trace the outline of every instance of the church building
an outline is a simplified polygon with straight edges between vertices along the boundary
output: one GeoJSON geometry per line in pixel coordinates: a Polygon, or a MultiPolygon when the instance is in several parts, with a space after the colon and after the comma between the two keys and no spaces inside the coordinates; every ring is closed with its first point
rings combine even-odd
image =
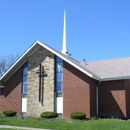
{"type": "Polygon", "coordinates": [[[63,48],[61,52],[60,52],[49,46],[39,41],[34,42],[29,48],[3,75],[0,79],[0,114],[4,110],[16,110],[18,115],[24,115],[36,117],[39,117],[42,112],[47,111],[53,111],[57,112],[59,117],[70,117],[70,113],[76,111],[80,111],[85,112],[88,118],[93,116],[102,117],[113,117],[130,118],[130,66],[130,57],[107,60],[105,60],[83,63],[77,61],[69,56],[69,52],[67,51],[66,34],[66,15],[64,12],[64,20],[63,43],[63,48]]]}

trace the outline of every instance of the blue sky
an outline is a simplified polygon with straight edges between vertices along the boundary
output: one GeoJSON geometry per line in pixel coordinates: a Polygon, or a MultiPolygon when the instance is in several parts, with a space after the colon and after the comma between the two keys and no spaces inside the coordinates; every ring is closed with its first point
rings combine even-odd
{"type": "Polygon", "coordinates": [[[64,9],[66,10],[67,24],[67,36],[68,50],[72,55],[72,57],[82,62],[84,58],[88,61],[100,60],[107,59],[115,58],[126,57],[130,56],[130,0],[0,0],[0,56],[19,53],[21,54],[28,49],[30,45],[34,43],[37,40],[41,41],[54,48],[60,51],[62,50],[63,23],[63,17],[64,9]]]}

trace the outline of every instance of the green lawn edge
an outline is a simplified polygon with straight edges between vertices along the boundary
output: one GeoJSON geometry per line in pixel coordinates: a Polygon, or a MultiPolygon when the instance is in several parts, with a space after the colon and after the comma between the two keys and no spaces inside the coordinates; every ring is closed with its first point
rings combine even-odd
{"type": "Polygon", "coordinates": [[[32,118],[28,117],[24,119],[17,117],[0,117],[0,125],[20,126],[23,127],[41,128],[46,129],[63,130],[126,130],[130,129],[130,120],[112,119],[107,119],[89,120],[77,120],[62,118],[49,119],[37,118],[32,118]]]}

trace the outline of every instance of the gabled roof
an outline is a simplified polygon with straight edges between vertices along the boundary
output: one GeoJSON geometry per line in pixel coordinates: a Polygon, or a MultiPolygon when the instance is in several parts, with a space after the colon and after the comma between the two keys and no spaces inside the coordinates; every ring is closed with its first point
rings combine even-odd
{"type": "Polygon", "coordinates": [[[43,47],[54,54],[61,58],[68,63],[82,72],[88,76],[99,81],[117,80],[124,79],[130,79],[130,57],[125,58],[121,58],[115,59],[105,60],[90,62],[86,63],[86,66],[85,63],[81,63],[70,57],[62,53],[47,45],[39,41],[35,41],[37,42],[34,42],[24,54],[10,67],[0,79],[0,85],[1,85],[9,79],[23,64],[23,63],[27,61],[28,57],[35,52],[38,48],[42,46],[43,47]]]}
{"type": "Polygon", "coordinates": [[[114,59],[104,60],[89,62],[85,65],[85,63],[81,63],[84,67],[90,71],[91,71],[101,78],[102,81],[113,80],[126,79],[130,79],[130,57],[125,57],[127,58],[120,58],[114,59]]]}
{"type": "Polygon", "coordinates": [[[61,58],[65,61],[70,64],[76,68],[90,77],[96,79],[96,80],[100,80],[100,78],[95,74],[91,71],[89,70],[87,70],[87,68],[80,64],[81,63],[75,60],[70,57],[69,57],[64,54],[63,54],[60,52],[41,42],[39,41],[37,41],[31,45],[29,49],[25,52],[24,53],[14,64],[10,67],[0,79],[0,83],[2,84],[2,82],[6,82],[18,69],[22,66],[25,61],[27,61],[28,57],[35,52],[38,48],[42,46],[43,47],[51,52],[61,58]]]}

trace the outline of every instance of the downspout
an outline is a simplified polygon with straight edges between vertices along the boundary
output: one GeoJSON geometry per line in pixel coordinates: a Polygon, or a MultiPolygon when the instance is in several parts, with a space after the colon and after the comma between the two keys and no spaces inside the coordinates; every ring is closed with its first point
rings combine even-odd
{"type": "Polygon", "coordinates": [[[98,87],[101,82],[100,80],[96,86],[96,116],[98,117],[99,116],[99,112],[98,107],[99,106],[98,101],[98,87]]]}

